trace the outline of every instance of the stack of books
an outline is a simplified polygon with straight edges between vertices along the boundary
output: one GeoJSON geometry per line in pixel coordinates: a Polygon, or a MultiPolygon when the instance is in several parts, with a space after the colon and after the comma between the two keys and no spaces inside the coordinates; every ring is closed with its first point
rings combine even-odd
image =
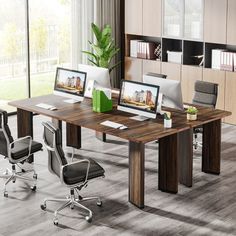
{"type": "Polygon", "coordinates": [[[145,59],[155,60],[158,59],[155,53],[155,49],[159,46],[160,46],[159,44],[152,42],[146,42],[142,40],[130,40],[130,56],[133,57],[145,59]]]}
{"type": "Polygon", "coordinates": [[[228,51],[224,49],[212,49],[212,66],[210,66],[214,69],[229,71],[236,71],[236,53],[228,51]]]}

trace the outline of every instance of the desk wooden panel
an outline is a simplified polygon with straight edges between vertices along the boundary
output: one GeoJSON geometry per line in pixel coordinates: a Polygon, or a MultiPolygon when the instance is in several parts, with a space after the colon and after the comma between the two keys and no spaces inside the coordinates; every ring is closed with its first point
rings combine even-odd
{"type": "MultiPolygon", "coordinates": [[[[17,108],[17,130],[18,138],[26,136],[30,136],[33,137],[33,128],[32,130],[33,122],[33,114],[31,112],[27,111],[26,111],[22,109],[17,108]]],[[[31,155],[28,160],[29,163],[32,163],[34,161],[34,157],[35,156],[31,155]]]]}
{"type": "Polygon", "coordinates": [[[108,134],[125,139],[129,141],[129,201],[138,207],[144,208],[144,165],[145,161],[144,148],[146,143],[159,139],[159,172],[158,176],[159,182],[159,189],[166,192],[176,193],[178,190],[178,180],[187,186],[192,186],[192,149],[188,147],[193,144],[191,134],[193,128],[200,125],[204,126],[203,157],[203,171],[210,173],[219,173],[220,165],[220,141],[217,141],[220,135],[220,126],[222,118],[231,114],[228,112],[199,107],[198,121],[187,121],[185,112],[177,112],[171,109],[173,122],[173,127],[169,129],[163,128],[163,117],[157,117],[157,119],[141,122],[129,119],[129,118],[134,115],[113,109],[111,112],[101,113],[92,112],[91,99],[85,99],[83,103],[77,104],[70,104],[63,102],[64,98],[59,96],[50,95],[17,101],[11,102],[9,104],[18,108],[18,125],[25,117],[27,118],[20,130],[21,135],[25,129],[25,132],[33,135],[33,125],[31,121],[27,122],[34,113],[41,114],[60,121],[65,121],[69,131],[77,130],[75,133],[70,135],[70,144],[76,146],[80,147],[81,138],[80,133],[80,127],[84,127],[106,134],[108,134]],[[115,129],[101,125],[100,123],[106,120],[108,120],[124,124],[129,128],[125,130],[115,129]],[[37,107],[37,103],[47,103],[58,108],[56,111],[52,111],[37,107]],[[212,141],[208,138],[210,134],[212,141]],[[186,136],[188,150],[186,146],[186,136]]]}

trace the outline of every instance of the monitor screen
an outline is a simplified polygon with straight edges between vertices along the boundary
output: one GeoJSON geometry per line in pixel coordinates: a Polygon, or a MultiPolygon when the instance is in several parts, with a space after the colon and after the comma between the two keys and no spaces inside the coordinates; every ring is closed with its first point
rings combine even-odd
{"type": "Polygon", "coordinates": [[[85,86],[86,80],[86,73],[84,72],[62,68],[57,68],[56,79],[55,78],[54,91],[65,93],[64,94],[66,95],[79,96],[83,97],[84,95],[85,86]]]}
{"type": "Polygon", "coordinates": [[[118,103],[118,109],[122,107],[128,108],[131,110],[124,110],[126,111],[140,115],[150,117],[152,118],[156,116],[157,103],[159,91],[159,86],[142,83],[138,82],[123,80],[121,83],[120,95],[118,103]]]}

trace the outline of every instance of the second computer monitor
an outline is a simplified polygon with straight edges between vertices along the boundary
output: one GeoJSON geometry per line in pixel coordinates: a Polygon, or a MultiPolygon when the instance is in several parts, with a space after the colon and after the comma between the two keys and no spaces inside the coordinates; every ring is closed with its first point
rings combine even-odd
{"type": "Polygon", "coordinates": [[[87,75],[86,84],[85,96],[87,97],[91,97],[93,88],[97,87],[110,88],[111,88],[110,76],[109,71],[107,68],[98,67],[89,65],[81,64],[79,64],[78,67],[79,70],[82,71],[86,72],[87,75]]]}
{"type": "Polygon", "coordinates": [[[133,81],[122,80],[121,82],[120,95],[119,97],[117,109],[123,111],[139,115],[131,118],[132,119],[133,119],[141,121],[148,119],[146,118],[151,118],[155,119],[156,118],[157,108],[157,103],[159,91],[159,86],[142,83],[133,81]]]}
{"type": "Polygon", "coordinates": [[[183,105],[182,94],[181,85],[180,81],[173,80],[167,79],[159,78],[152,76],[148,75],[144,75],[143,78],[143,82],[146,83],[160,86],[160,93],[163,95],[162,100],[162,106],[163,106],[176,109],[183,110],[183,105]]]}

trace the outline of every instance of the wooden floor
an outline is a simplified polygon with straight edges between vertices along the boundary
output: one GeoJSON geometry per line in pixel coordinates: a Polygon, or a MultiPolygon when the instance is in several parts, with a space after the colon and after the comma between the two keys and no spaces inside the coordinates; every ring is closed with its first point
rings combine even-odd
{"type": "MultiPolygon", "coordinates": [[[[82,148],[79,153],[84,156],[93,158],[101,164],[106,171],[106,178],[95,181],[82,191],[83,196],[101,195],[103,202],[103,207],[99,209],[93,201],[86,204],[93,212],[93,220],[91,224],[87,223],[77,209],[66,208],[59,216],[59,227],[53,225],[53,212],[59,205],[55,203],[48,204],[47,212],[40,210],[40,205],[45,197],[62,197],[68,193],[67,189],[60,184],[59,179],[49,173],[47,166],[47,155],[46,151],[41,152],[35,156],[35,167],[38,173],[38,188],[36,193],[30,191],[26,183],[19,181],[8,186],[9,197],[5,198],[0,194],[0,235],[8,236],[13,235],[17,236],[24,235],[60,236],[71,235],[141,235],[227,235],[236,235],[236,126],[224,125],[222,141],[222,171],[220,176],[209,175],[201,172],[201,166],[200,151],[196,151],[194,155],[194,184],[191,189],[180,185],[178,194],[174,195],[161,192],[157,190],[157,143],[151,143],[146,147],[145,176],[145,208],[141,210],[128,203],[128,161],[127,157],[128,151],[127,142],[108,136],[108,143],[104,143],[94,138],[94,132],[86,129],[82,130],[83,139],[82,148]]],[[[42,140],[42,129],[41,122],[48,118],[34,117],[35,125],[34,135],[36,140],[42,140]]],[[[15,138],[16,136],[16,120],[13,116],[9,122],[15,138]]],[[[8,162],[1,157],[0,164],[2,169],[8,166],[8,162]]],[[[0,180],[0,193],[3,189],[3,180],[0,180]]]]}

